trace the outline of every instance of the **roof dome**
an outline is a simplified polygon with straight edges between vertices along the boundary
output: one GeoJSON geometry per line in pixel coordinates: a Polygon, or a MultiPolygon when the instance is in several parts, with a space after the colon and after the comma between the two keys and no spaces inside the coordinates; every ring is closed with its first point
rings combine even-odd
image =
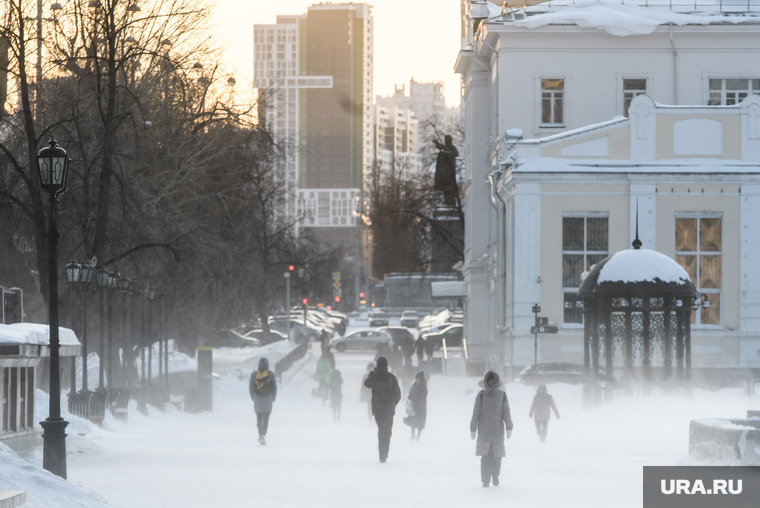
{"type": "Polygon", "coordinates": [[[687,272],[673,259],[661,253],[651,250],[633,248],[617,252],[596,264],[586,277],[580,286],[578,293],[580,297],[589,297],[598,294],[630,294],[635,293],[655,296],[668,294],[690,296],[696,294],[696,290],[687,272]]]}

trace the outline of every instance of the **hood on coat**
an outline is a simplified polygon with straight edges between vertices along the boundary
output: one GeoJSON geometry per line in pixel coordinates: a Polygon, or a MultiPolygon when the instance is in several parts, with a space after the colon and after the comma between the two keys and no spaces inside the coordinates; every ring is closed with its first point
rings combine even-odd
{"type": "Polygon", "coordinates": [[[537,393],[542,394],[546,394],[547,392],[547,387],[544,385],[540,385],[537,390],[537,393]]]}
{"type": "Polygon", "coordinates": [[[381,370],[387,370],[388,368],[388,361],[386,357],[382,356],[381,356],[377,358],[377,368],[381,370]]]}
{"type": "Polygon", "coordinates": [[[420,381],[424,383],[426,382],[426,378],[425,373],[424,371],[420,371],[415,375],[415,379],[419,379],[420,381]]]}
{"type": "Polygon", "coordinates": [[[491,370],[486,373],[484,377],[483,383],[483,387],[486,393],[494,393],[499,390],[500,386],[500,380],[499,376],[496,372],[491,370]],[[493,377],[493,382],[491,386],[488,385],[488,381],[493,377]]]}
{"type": "Polygon", "coordinates": [[[259,372],[263,372],[269,369],[269,362],[267,358],[263,357],[259,360],[258,369],[259,372]]]}

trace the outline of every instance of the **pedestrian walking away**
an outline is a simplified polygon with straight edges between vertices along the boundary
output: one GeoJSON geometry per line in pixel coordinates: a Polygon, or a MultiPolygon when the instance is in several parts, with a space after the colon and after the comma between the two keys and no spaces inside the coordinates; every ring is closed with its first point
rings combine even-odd
{"type": "Polygon", "coordinates": [[[432,360],[433,358],[435,347],[436,346],[435,341],[430,338],[426,338],[425,340],[424,338],[424,347],[426,355],[428,360],[432,360]]]}
{"type": "Polygon", "coordinates": [[[545,385],[540,385],[533,400],[530,411],[529,416],[534,418],[537,433],[541,443],[545,442],[548,430],[548,425],[551,415],[551,410],[553,410],[558,420],[560,416],[554,402],[552,395],[548,394],[547,389],[545,385]]]}
{"type": "Polygon", "coordinates": [[[472,440],[477,438],[476,449],[476,455],[481,457],[481,478],[483,487],[488,487],[492,480],[494,486],[498,486],[502,458],[506,456],[505,443],[505,429],[507,440],[511,437],[513,425],[506,393],[500,390],[500,382],[498,374],[493,371],[487,371],[483,383],[484,388],[476,396],[470,427],[472,440]]]}
{"type": "Polygon", "coordinates": [[[368,363],[366,368],[366,372],[363,376],[361,381],[360,396],[360,401],[367,403],[367,408],[368,422],[371,427],[373,420],[371,401],[371,390],[365,386],[365,382],[370,374],[376,366],[373,362],[368,363]]]}
{"type": "Polygon", "coordinates": [[[260,358],[258,368],[252,373],[249,384],[249,392],[254,405],[254,410],[257,416],[257,426],[259,437],[259,444],[266,445],[266,436],[269,422],[269,418],[272,411],[273,403],[276,399],[277,393],[277,386],[275,374],[269,368],[269,362],[267,358],[260,358]]]}
{"type": "Polygon", "coordinates": [[[323,353],[316,365],[316,370],[314,378],[319,384],[318,391],[318,395],[321,397],[323,406],[326,404],[329,398],[329,390],[330,382],[333,372],[333,370],[329,356],[325,355],[325,351],[323,349],[323,353]]]}
{"type": "Polygon", "coordinates": [[[401,393],[396,377],[388,371],[388,361],[383,355],[377,358],[377,367],[370,373],[363,384],[372,391],[371,400],[372,412],[378,427],[378,445],[380,462],[386,462],[388,456],[393,423],[393,418],[395,414],[395,408],[401,398],[401,393]]]}
{"type": "Polygon", "coordinates": [[[342,387],[343,381],[342,376],[339,370],[334,370],[330,382],[330,406],[333,412],[334,421],[340,421],[340,417],[342,402],[342,387]]]}
{"type": "Polygon", "coordinates": [[[420,366],[424,360],[425,344],[425,340],[421,335],[416,339],[415,344],[416,349],[417,361],[418,366],[420,366]]]}
{"type": "Polygon", "coordinates": [[[421,432],[424,429],[426,420],[426,402],[428,393],[425,372],[417,372],[414,382],[411,387],[407,398],[411,403],[411,413],[408,417],[404,419],[405,423],[411,426],[411,439],[419,440],[421,432]]]}

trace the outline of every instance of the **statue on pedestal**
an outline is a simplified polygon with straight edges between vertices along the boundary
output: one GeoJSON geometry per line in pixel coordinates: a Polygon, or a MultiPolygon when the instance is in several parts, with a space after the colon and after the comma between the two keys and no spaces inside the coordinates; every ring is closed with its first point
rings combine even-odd
{"type": "Polygon", "coordinates": [[[434,142],[439,151],[437,157],[434,184],[434,190],[443,192],[444,196],[444,205],[451,206],[455,206],[457,202],[458,189],[456,173],[456,159],[459,154],[457,149],[453,144],[451,135],[445,135],[444,145],[435,139],[434,142]]]}

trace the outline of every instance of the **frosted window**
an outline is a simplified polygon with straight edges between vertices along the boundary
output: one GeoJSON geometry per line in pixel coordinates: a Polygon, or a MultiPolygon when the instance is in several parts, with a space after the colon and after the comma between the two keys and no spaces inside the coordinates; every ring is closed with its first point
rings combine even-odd
{"type": "Polygon", "coordinates": [[[608,217],[579,217],[562,217],[562,228],[563,234],[562,243],[563,247],[562,256],[563,315],[563,323],[582,324],[583,319],[582,309],[579,305],[577,295],[578,288],[582,282],[582,275],[584,271],[590,271],[591,267],[608,256],[608,217]]]}
{"type": "Polygon", "coordinates": [[[721,325],[720,311],[721,303],[722,269],[722,219],[714,217],[700,217],[698,218],[676,218],[676,252],[675,259],[688,273],[698,292],[704,294],[711,307],[707,309],[701,308],[692,313],[692,324],[713,325],[721,325]]]}

